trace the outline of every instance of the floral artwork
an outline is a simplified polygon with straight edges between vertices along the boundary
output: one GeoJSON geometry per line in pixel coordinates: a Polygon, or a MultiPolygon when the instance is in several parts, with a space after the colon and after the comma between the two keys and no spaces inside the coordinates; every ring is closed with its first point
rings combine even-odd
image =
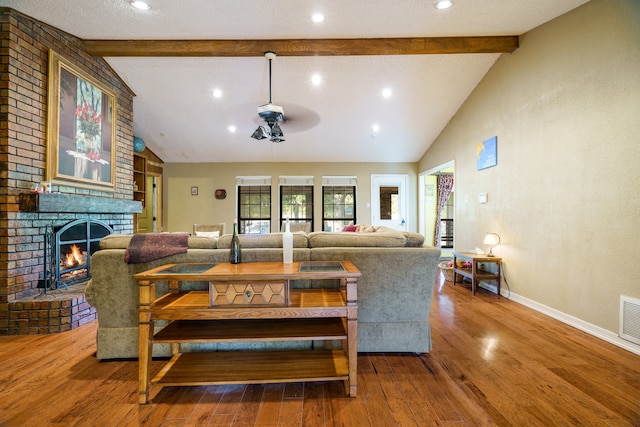
{"type": "Polygon", "coordinates": [[[101,110],[101,96],[97,99],[95,88],[82,80],[78,79],[78,90],[80,97],[78,105],[75,112],[77,129],[76,136],[76,147],[77,151],[85,153],[88,158],[95,161],[100,159],[101,143],[101,114],[97,113],[101,110]],[[97,102],[97,106],[91,105],[97,102]],[[90,104],[86,98],[89,98],[90,104]],[[83,86],[87,89],[84,90],[83,86]]]}
{"type": "Polygon", "coordinates": [[[115,137],[115,97],[89,76],[82,73],[52,51],[50,55],[50,88],[58,87],[59,91],[51,94],[49,104],[49,116],[47,168],[47,178],[55,183],[109,190],[115,189],[114,151],[115,137]]]}

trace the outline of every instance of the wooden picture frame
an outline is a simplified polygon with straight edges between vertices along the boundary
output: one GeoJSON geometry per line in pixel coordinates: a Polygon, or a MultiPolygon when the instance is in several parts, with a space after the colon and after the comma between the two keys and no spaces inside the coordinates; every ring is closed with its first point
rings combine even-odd
{"type": "Polygon", "coordinates": [[[46,180],[59,185],[66,185],[106,191],[115,191],[116,177],[116,96],[99,82],[55,52],[50,49],[49,54],[48,83],[48,110],[46,180]]]}

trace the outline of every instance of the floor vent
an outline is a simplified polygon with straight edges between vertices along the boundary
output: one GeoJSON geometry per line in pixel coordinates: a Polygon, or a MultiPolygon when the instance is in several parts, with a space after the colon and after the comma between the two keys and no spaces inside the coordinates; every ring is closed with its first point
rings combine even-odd
{"type": "Polygon", "coordinates": [[[640,300],[638,299],[625,296],[621,296],[620,303],[620,332],[619,336],[624,339],[640,345],[640,300]]]}

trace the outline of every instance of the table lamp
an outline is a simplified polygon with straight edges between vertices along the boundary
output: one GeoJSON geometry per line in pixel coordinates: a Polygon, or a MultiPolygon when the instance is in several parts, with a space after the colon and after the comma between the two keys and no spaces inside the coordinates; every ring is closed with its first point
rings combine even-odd
{"type": "Polygon", "coordinates": [[[489,257],[493,257],[495,256],[492,251],[492,249],[499,245],[500,241],[500,237],[498,234],[494,233],[486,233],[483,242],[485,245],[489,245],[491,246],[488,254],[486,255],[489,257]]]}

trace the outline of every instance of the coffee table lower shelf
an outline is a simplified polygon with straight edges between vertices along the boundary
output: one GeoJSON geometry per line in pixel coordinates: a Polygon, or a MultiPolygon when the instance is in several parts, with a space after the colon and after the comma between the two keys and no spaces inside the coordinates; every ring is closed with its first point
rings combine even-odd
{"type": "Polygon", "coordinates": [[[339,350],[309,350],[307,351],[233,351],[181,353],[174,355],[152,381],[153,384],[165,386],[190,386],[232,384],[250,384],[349,380],[349,364],[346,352],[339,350]]]}

